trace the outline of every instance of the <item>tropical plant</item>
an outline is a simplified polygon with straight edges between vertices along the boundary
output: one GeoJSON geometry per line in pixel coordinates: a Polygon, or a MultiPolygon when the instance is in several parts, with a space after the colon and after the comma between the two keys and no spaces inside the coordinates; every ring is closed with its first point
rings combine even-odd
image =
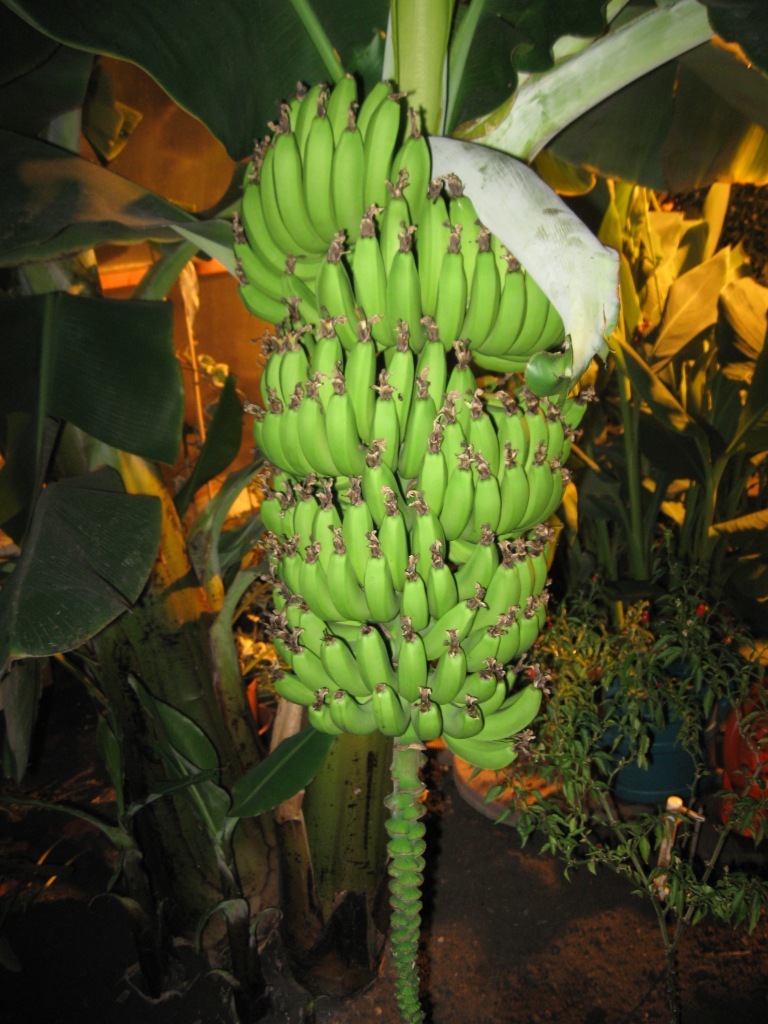
{"type": "MultiPolygon", "coordinates": [[[[472,145],[435,137],[440,131],[463,135],[530,160],[548,141],[620,87],[670,63],[711,39],[712,31],[704,6],[689,0],[658,9],[614,3],[606,7],[607,33],[601,3],[589,2],[567,9],[558,4],[545,11],[525,2],[502,20],[494,4],[392,3],[389,32],[387,3],[358,4],[353,17],[344,4],[328,4],[319,14],[307,3],[253,5],[237,0],[210,11],[185,3],[92,9],[75,3],[62,10],[32,1],[0,8],[21,45],[13,88],[32,88],[52,70],[68,83],[54,96],[44,87],[40,101],[30,108],[36,120],[20,123],[12,89],[7,91],[3,157],[9,184],[0,218],[6,229],[3,259],[7,266],[25,265],[21,275],[29,287],[39,283],[39,263],[101,244],[149,237],[166,248],[140,293],[145,297],[161,297],[186,261],[199,250],[218,257],[234,272],[228,222],[233,196],[224,197],[212,218],[200,219],[35,136],[61,112],[78,105],[89,64],[82,52],[110,53],[141,64],[183,105],[207,124],[237,160],[250,154],[253,138],[275,113],[275,100],[289,101],[297,80],[313,83],[326,76],[340,90],[346,70],[358,74],[366,94],[373,94],[375,82],[391,76],[421,110],[425,129],[432,133],[432,172],[458,171],[480,215],[499,238],[512,247],[562,319],[570,339],[554,367],[544,358],[545,386],[561,393],[582,373],[614,320],[613,264],[601,248],[592,246],[562,204],[519,166],[472,145]],[[541,221],[567,225],[567,242],[553,250],[537,241],[541,221]],[[213,84],[198,73],[213,48],[226,55],[213,84]],[[492,58],[511,43],[520,68],[527,52],[527,73],[518,79],[507,58],[492,58]],[[57,185],[78,198],[74,207],[61,202],[57,185]],[[498,191],[516,203],[499,208],[498,191]],[[564,40],[554,56],[549,49],[558,38],[564,40]],[[27,23],[11,18],[10,10],[20,13],[27,23]],[[158,30],[147,33],[148,18],[158,30]]],[[[725,79],[738,79],[728,96],[760,93],[761,75],[742,81],[747,68],[729,56],[725,79]]],[[[763,66],[760,33],[751,21],[739,34],[753,60],[763,66]]],[[[412,764],[402,790],[407,804],[417,780],[412,764]]],[[[735,31],[726,11],[715,16],[726,36],[735,31]]],[[[763,172],[756,160],[742,175],[756,181],[763,172]]],[[[418,1017],[412,980],[407,1013],[418,1017]]],[[[413,942],[412,907],[406,907],[409,923],[405,943],[413,942]]],[[[557,163],[556,170],[573,183],[574,173],[557,163]]],[[[749,119],[735,129],[759,134],[749,119]]],[[[205,726],[220,732],[214,711],[205,726]]],[[[406,885],[412,885],[417,869],[412,864],[406,885]]],[[[15,647],[14,657],[33,653],[15,647]]],[[[242,168],[237,171],[235,202],[242,168]]]]}
{"type": "MultiPolygon", "coordinates": [[[[734,926],[755,927],[768,905],[768,886],[755,871],[722,868],[737,835],[749,833],[755,845],[765,840],[767,822],[765,790],[758,786],[760,769],[739,790],[724,822],[719,822],[715,749],[718,722],[751,693],[764,712],[763,668],[757,661],[750,634],[721,612],[704,604],[701,578],[675,561],[664,568],[665,588],[654,602],[628,606],[623,628],[618,632],[605,625],[611,596],[598,581],[591,581],[560,605],[537,653],[551,692],[529,742],[527,760],[487,794],[491,801],[509,784],[512,798],[504,814],[516,814],[515,826],[523,840],[537,839],[542,849],[564,860],[566,875],[582,866],[594,873],[603,866],[627,879],[636,895],[649,901],[655,913],[664,954],[669,1022],[679,1024],[682,1015],[676,965],[677,952],[688,930],[710,916],[734,926]],[[675,717],[680,723],[678,740],[693,768],[693,787],[687,794],[659,798],[660,807],[631,806],[614,798],[614,783],[629,764],[648,768],[654,761],[654,731],[675,717]]],[[[765,742],[756,737],[758,754],[765,742]]]]}
{"type": "Polygon", "coordinates": [[[759,627],[763,603],[766,549],[765,482],[765,343],[768,290],[754,279],[742,247],[717,246],[729,199],[729,185],[711,186],[699,217],[688,217],[679,209],[663,208],[655,193],[633,186],[609,182],[598,189],[606,203],[599,235],[621,252],[622,317],[611,341],[610,371],[594,377],[600,400],[589,420],[581,448],[583,469],[578,471],[578,503],[565,518],[572,531],[573,579],[580,563],[612,581],[650,579],[650,554],[660,523],[674,524],[679,559],[706,569],[709,601],[725,598],[759,627]]]}

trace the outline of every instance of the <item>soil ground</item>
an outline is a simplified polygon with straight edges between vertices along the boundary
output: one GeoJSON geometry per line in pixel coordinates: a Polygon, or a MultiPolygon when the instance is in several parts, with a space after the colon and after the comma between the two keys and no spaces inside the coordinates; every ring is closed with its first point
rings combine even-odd
{"type": "MultiPolygon", "coordinates": [[[[651,906],[631,893],[628,882],[612,874],[580,872],[565,880],[561,864],[532,843],[523,848],[514,829],[494,823],[460,797],[451,768],[432,759],[429,773],[432,790],[428,820],[428,861],[421,967],[430,1024],[630,1024],[666,1022],[663,955],[651,906]]],[[[208,974],[187,949],[187,977],[156,1003],[137,992],[135,958],[122,907],[103,895],[113,863],[111,851],[99,833],[86,824],[51,812],[15,809],[0,816],[0,927],[19,962],[20,971],[0,970],[0,1002],[3,1024],[230,1024],[233,1020],[224,983],[208,974]]],[[[764,918],[752,934],[705,922],[690,932],[681,947],[680,970],[685,1024],[762,1024],[768,1017],[768,924],[764,918]]],[[[40,751],[24,784],[25,792],[109,810],[111,794],[99,770],[93,735],[94,716],[78,687],[57,685],[46,695],[40,751]]],[[[390,961],[385,958],[378,978],[366,991],[344,1001],[318,1000],[315,1007],[316,1024],[397,1024],[390,961]]],[[[270,1021],[311,1021],[311,1008],[298,992],[270,1021]]],[[[735,862],[750,854],[741,841],[726,852],[735,862]]],[[[753,866],[765,878],[765,859],[753,866]]]]}

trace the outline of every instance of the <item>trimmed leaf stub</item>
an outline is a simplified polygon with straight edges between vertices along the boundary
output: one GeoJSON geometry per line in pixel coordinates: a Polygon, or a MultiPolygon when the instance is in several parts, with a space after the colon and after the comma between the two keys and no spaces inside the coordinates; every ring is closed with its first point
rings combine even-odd
{"type": "Polygon", "coordinates": [[[480,145],[443,137],[429,139],[433,157],[433,175],[455,174],[460,178],[482,221],[504,244],[534,278],[561,315],[572,349],[572,381],[578,380],[594,356],[606,353],[606,341],[617,323],[619,314],[619,258],[617,253],[603,246],[557,195],[525,164],[507,155],[480,145]]]}

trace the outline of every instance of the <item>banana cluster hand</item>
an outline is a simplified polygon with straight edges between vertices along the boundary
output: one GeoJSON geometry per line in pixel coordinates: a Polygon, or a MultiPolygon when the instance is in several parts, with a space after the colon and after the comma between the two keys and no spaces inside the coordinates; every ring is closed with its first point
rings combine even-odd
{"type": "Polygon", "coordinates": [[[331,90],[319,85],[284,105],[270,135],[257,143],[245,176],[241,208],[234,220],[234,242],[241,298],[250,311],[267,322],[319,326],[330,321],[341,344],[349,351],[357,345],[356,325],[362,318],[371,325],[372,339],[379,350],[396,347],[405,324],[411,348],[418,354],[431,337],[423,318],[429,317],[447,352],[458,339],[470,339],[474,361],[485,370],[530,374],[529,385],[539,394],[564,394],[570,387],[571,354],[560,315],[533,279],[479,220],[475,209],[456,175],[431,180],[431,153],[414,112],[405,108],[404,97],[382,82],[359,104],[354,78],[345,77],[331,90]]]}
{"type": "MultiPolygon", "coordinates": [[[[532,646],[544,622],[548,597],[547,570],[554,543],[554,529],[545,524],[514,540],[498,540],[486,524],[478,544],[463,542],[469,557],[461,564],[446,561],[442,553],[446,541],[441,519],[429,510],[420,492],[410,490],[404,503],[391,483],[381,485],[382,513],[378,526],[369,502],[363,501],[363,477],[319,478],[313,472],[301,481],[276,472],[265,488],[263,515],[271,531],[266,539],[275,610],[270,627],[274,645],[289,669],[274,682],[278,695],[307,707],[309,721],[321,731],[364,734],[377,729],[388,735],[423,741],[443,736],[455,752],[482,767],[494,767],[515,754],[508,739],[537,713],[533,698],[518,702],[517,673],[503,667],[523,657],[532,646]]],[[[371,472],[385,470],[376,456],[371,472]]],[[[398,485],[390,470],[386,479],[398,485]]]]}

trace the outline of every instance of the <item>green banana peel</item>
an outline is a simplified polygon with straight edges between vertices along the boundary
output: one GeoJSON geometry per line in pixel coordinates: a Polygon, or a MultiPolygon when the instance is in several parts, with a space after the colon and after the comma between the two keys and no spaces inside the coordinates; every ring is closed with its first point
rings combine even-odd
{"type": "Polygon", "coordinates": [[[433,137],[430,141],[433,158],[433,176],[456,173],[476,207],[479,217],[529,271],[561,315],[573,352],[572,380],[578,380],[595,356],[607,353],[606,341],[616,326],[619,314],[619,258],[616,252],[603,246],[566,205],[527,165],[504,153],[493,151],[479,145],[445,137],[433,137]]]}

